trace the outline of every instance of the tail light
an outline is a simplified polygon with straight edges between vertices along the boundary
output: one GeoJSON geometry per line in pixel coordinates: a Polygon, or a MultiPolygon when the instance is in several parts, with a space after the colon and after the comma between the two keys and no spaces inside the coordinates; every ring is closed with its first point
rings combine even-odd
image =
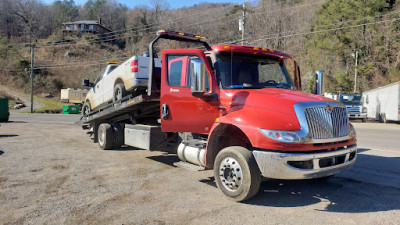
{"type": "Polygon", "coordinates": [[[135,60],[131,61],[131,71],[134,72],[138,72],[138,60],[135,60]]]}

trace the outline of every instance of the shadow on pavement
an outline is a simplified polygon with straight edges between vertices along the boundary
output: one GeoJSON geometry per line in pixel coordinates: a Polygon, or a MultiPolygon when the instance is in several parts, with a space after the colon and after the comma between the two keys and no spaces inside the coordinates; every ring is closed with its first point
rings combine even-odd
{"type": "Polygon", "coordinates": [[[357,152],[360,153],[371,150],[372,149],[363,148],[359,148],[358,147],[357,152]]]}
{"type": "Polygon", "coordinates": [[[180,160],[177,155],[160,155],[156,156],[150,156],[145,158],[149,159],[165,164],[169,166],[175,167],[177,166],[173,165],[175,162],[179,162],[180,160]]]}
{"type": "MultiPolygon", "coordinates": [[[[340,174],[325,181],[311,180],[268,180],[262,183],[259,192],[255,198],[249,200],[246,204],[279,207],[293,207],[304,206],[318,203],[325,202],[326,208],[320,211],[335,212],[362,213],[383,211],[400,210],[400,157],[387,157],[364,154],[358,154],[356,164],[347,171],[340,174]]],[[[370,149],[359,149],[359,153],[368,151],[370,149]]]]}
{"type": "Polygon", "coordinates": [[[28,123],[24,121],[9,121],[7,122],[1,122],[4,123],[28,123]]]}
{"type": "Polygon", "coordinates": [[[209,185],[215,188],[217,188],[217,186],[215,182],[215,178],[214,177],[210,177],[207,179],[203,179],[199,181],[205,184],[209,185]]]}
{"type": "MultiPolygon", "coordinates": [[[[324,181],[316,180],[282,180],[266,179],[261,185],[257,195],[243,204],[276,207],[300,207],[318,204],[318,208],[324,208],[319,211],[350,213],[362,213],[386,211],[396,210],[400,210],[400,157],[386,157],[364,154],[359,154],[356,163],[351,169],[324,181]]],[[[200,180],[200,182],[216,187],[214,178],[210,177],[209,179],[200,180]]],[[[359,149],[359,152],[365,152],[371,149],[359,149]]]]}
{"type": "Polygon", "coordinates": [[[291,181],[270,180],[262,183],[258,194],[253,198],[246,202],[246,204],[277,207],[297,207],[310,205],[325,202],[326,208],[319,211],[354,213],[362,213],[383,211],[400,210],[400,189],[392,187],[383,186],[337,177],[335,177],[323,182],[315,180],[291,181]]]}
{"type": "Polygon", "coordinates": [[[106,151],[139,151],[144,149],[141,149],[129,146],[123,146],[123,147],[112,149],[106,151]]]}
{"type": "Polygon", "coordinates": [[[1,156],[4,152],[0,150],[0,154],[1,156]]]}
{"type": "Polygon", "coordinates": [[[16,137],[20,135],[0,135],[0,138],[9,137],[16,137]]]}

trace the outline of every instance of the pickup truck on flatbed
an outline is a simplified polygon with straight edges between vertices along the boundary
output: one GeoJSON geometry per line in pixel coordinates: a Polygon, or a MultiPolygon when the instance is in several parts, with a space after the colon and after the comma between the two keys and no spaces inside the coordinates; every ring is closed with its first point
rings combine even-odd
{"type": "MultiPolygon", "coordinates": [[[[116,102],[131,93],[135,95],[138,95],[146,91],[149,71],[149,57],[139,56],[134,56],[122,63],[111,62],[102,70],[93,83],[86,79],[84,81],[87,87],[92,87],[86,96],[82,111],[86,114],[93,110],[99,109],[112,102],[116,102]]],[[[160,71],[161,63],[159,59],[155,59],[156,68],[160,71]]]]}

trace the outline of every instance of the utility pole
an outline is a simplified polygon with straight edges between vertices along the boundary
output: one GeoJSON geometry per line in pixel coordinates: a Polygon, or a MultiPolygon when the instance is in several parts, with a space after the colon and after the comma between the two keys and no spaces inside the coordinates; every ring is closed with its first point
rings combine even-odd
{"type": "Polygon", "coordinates": [[[244,1],[242,7],[243,12],[243,16],[242,21],[243,19],[242,24],[242,37],[241,44],[244,45],[245,31],[245,20],[246,22],[245,18],[246,14],[245,3],[244,1]]]}
{"type": "Polygon", "coordinates": [[[31,55],[31,60],[30,77],[30,113],[33,113],[33,90],[34,72],[34,49],[35,45],[32,42],[32,27],[30,23],[28,23],[29,27],[29,44],[24,45],[30,47],[31,55]]]}
{"type": "Polygon", "coordinates": [[[31,53],[31,65],[30,82],[30,96],[31,94],[30,99],[31,102],[30,107],[30,113],[33,113],[33,89],[34,73],[34,46],[35,48],[34,44],[31,43],[30,45],[31,53]]]}
{"type": "Polygon", "coordinates": [[[358,91],[357,90],[357,74],[358,58],[358,51],[356,51],[355,56],[355,70],[354,85],[354,92],[358,91]]]}

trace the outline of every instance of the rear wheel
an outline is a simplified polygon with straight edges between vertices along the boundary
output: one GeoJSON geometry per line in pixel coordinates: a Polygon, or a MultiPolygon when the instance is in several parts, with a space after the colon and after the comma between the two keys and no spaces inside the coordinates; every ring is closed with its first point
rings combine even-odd
{"type": "Polygon", "coordinates": [[[379,117],[379,121],[383,123],[387,123],[386,117],[385,113],[381,113],[379,117]]]}
{"type": "Polygon", "coordinates": [[[258,192],[261,180],[261,175],[256,162],[251,152],[245,148],[238,146],[231,146],[233,147],[228,147],[220,151],[217,156],[214,165],[214,175],[218,188],[230,199],[236,201],[243,201],[251,198],[258,192]]]}
{"type": "Polygon", "coordinates": [[[122,98],[126,96],[126,90],[124,85],[125,84],[119,83],[115,85],[113,95],[113,102],[116,102],[122,99],[122,98]]]}
{"type": "Polygon", "coordinates": [[[108,124],[104,123],[100,125],[98,129],[98,143],[101,149],[105,150],[112,149],[114,145],[114,141],[113,132],[112,128],[110,124],[108,124]]]}
{"type": "Polygon", "coordinates": [[[90,106],[90,102],[85,102],[82,107],[81,114],[82,112],[82,116],[86,116],[86,115],[90,114],[91,110],[90,106]]]}
{"type": "Polygon", "coordinates": [[[124,131],[123,126],[120,126],[122,125],[115,123],[117,124],[113,124],[112,128],[113,128],[115,140],[114,141],[114,147],[116,148],[120,148],[124,143],[124,131]]]}

